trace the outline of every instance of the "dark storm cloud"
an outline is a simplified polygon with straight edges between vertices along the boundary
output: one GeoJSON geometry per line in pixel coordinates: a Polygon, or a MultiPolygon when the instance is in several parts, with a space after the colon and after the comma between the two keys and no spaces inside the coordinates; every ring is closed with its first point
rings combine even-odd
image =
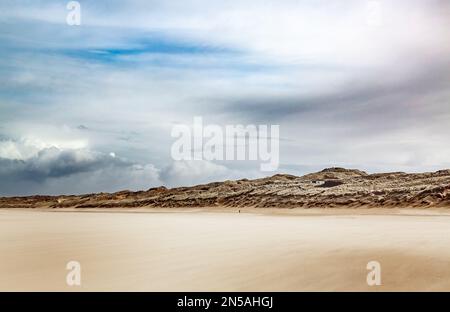
{"type": "Polygon", "coordinates": [[[112,192],[123,189],[136,190],[142,190],[160,184],[158,170],[150,164],[140,164],[117,157],[112,153],[108,155],[103,153],[86,149],[61,149],[53,147],[41,149],[35,156],[23,159],[0,158],[0,196],[43,194],[55,195],[60,194],[79,194],[97,192],[112,192]]]}
{"type": "Polygon", "coordinates": [[[84,172],[88,172],[102,169],[110,167],[124,167],[131,166],[132,163],[104,154],[81,150],[61,150],[54,147],[44,149],[38,152],[36,156],[25,160],[0,158],[0,180],[28,180],[40,182],[50,178],[57,178],[84,172]]]}
{"type": "MultiPolygon", "coordinates": [[[[416,99],[441,91],[450,91],[450,64],[446,62],[429,63],[417,73],[409,77],[394,79],[398,74],[395,70],[370,78],[370,73],[365,73],[359,78],[355,77],[349,82],[344,83],[337,91],[330,91],[325,84],[322,92],[309,95],[298,95],[292,94],[286,95],[280,94],[276,96],[271,95],[251,96],[241,98],[213,99],[206,100],[214,103],[219,103],[219,112],[244,117],[253,122],[265,122],[269,121],[276,122],[294,116],[309,115],[320,115],[332,117],[337,117],[341,120],[350,121],[360,118],[369,119],[383,114],[387,118],[407,118],[414,111],[408,111],[408,107],[412,99],[416,99]]],[[[445,101],[442,105],[449,105],[445,101]]]]}

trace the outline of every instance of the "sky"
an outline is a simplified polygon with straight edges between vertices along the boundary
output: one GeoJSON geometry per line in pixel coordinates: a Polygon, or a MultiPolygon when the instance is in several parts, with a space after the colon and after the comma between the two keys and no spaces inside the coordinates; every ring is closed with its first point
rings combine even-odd
{"type": "Polygon", "coordinates": [[[81,25],[72,27],[66,23],[68,1],[58,0],[39,1],[1,0],[0,5],[0,195],[71,194],[127,190],[142,190],[161,185],[172,187],[243,178],[256,178],[279,173],[300,175],[334,166],[359,169],[371,172],[401,171],[410,172],[433,171],[450,167],[450,2],[445,0],[346,1],[266,0],[231,1],[200,0],[166,1],[81,1],[81,25]],[[174,140],[170,131],[177,124],[192,125],[194,116],[201,116],[205,124],[226,125],[280,125],[280,163],[277,172],[262,172],[254,161],[173,161],[170,152],[174,140]]]}

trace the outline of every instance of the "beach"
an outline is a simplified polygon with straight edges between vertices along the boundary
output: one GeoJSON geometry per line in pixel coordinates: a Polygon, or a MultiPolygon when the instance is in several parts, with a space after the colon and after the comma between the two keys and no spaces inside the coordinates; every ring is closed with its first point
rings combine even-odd
{"type": "Polygon", "coordinates": [[[186,210],[156,209],[144,212],[121,210],[64,211],[25,209],[0,209],[0,291],[420,291],[450,291],[450,215],[437,210],[431,213],[424,210],[411,210],[411,213],[388,212],[367,209],[361,213],[326,210],[261,210],[243,211],[186,210]],[[81,265],[81,286],[70,286],[66,284],[67,264],[75,260],[81,265]],[[381,267],[381,285],[369,286],[366,280],[368,272],[367,263],[377,261],[381,267]]]}

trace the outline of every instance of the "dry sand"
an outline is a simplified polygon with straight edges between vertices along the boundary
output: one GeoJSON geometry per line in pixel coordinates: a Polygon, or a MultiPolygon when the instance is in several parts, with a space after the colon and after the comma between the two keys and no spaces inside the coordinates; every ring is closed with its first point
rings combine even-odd
{"type": "Polygon", "coordinates": [[[0,290],[45,291],[108,291],[112,290],[161,291],[300,291],[367,290],[371,291],[402,290],[450,290],[450,216],[436,212],[425,214],[421,211],[394,215],[374,210],[369,214],[319,212],[300,210],[306,213],[227,213],[201,211],[168,213],[160,209],[158,213],[100,212],[56,212],[29,210],[0,210],[0,290]],[[66,263],[72,260],[80,261],[82,270],[82,284],[79,288],[66,286],[66,263]],[[366,283],[367,263],[373,260],[380,262],[382,271],[382,286],[369,287],[366,283]]]}

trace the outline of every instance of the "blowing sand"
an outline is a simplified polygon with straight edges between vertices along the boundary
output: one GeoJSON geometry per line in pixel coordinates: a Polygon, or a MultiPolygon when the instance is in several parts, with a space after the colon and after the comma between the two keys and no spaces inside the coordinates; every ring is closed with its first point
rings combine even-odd
{"type": "Polygon", "coordinates": [[[384,215],[321,214],[291,215],[244,213],[189,212],[164,213],[58,212],[11,210],[0,210],[0,291],[18,291],[108,291],[112,290],[159,291],[305,291],[362,290],[377,291],[400,290],[450,290],[450,215],[384,215]],[[66,264],[72,260],[80,262],[82,279],[79,287],[66,286],[66,264]],[[374,260],[381,263],[382,285],[369,287],[366,282],[367,263],[374,260]]]}

